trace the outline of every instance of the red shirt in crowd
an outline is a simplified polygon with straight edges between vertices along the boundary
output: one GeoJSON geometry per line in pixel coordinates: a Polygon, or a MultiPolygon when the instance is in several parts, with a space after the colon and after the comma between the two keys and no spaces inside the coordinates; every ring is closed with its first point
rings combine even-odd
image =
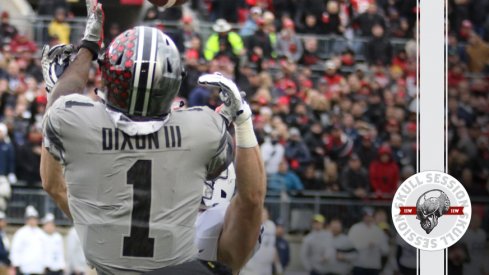
{"type": "Polygon", "coordinates": [[[332,75],[324,74],[323,79],[327,85],[328,88],[324,94],[324,96],[328,99],[336,98],[337,97],[339,92],[340,92],[341,84],[345,83],[344,82],[344,78],[340,74],[336,74],[332,75]]]}
{"type": "Polygon", "coordinates": [[[37,50],[37,46],[35,42],[31,41],[26,37],[22,35],[17,35],[11,42],[9,46],[10,46],[10,51],[13,53],[17,53],[28,52],[35,53],[37,50]]]}
{"type": "Polygon", "coordinates": [[[392,159],[391,154],[391,149],[387,147],[381,147],[378,152],[379,158],[371,163],[369,169],[369,173],[370,183],[375,193],[394,194],[398,186],[400,178],[399,173],[399,168],[396,162],[392,159]],[[382,157],[388,156],[387,161],[382,161],[382,157]]]}

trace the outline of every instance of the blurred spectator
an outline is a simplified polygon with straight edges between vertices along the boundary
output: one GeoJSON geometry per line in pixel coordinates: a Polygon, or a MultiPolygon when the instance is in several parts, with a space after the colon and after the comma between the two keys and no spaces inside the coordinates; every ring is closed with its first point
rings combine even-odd
{"type": "Polygon", "coordinates": [[[283,27],[277,39],[277,52],[278,56],[281,56],[293,61],[294,62],[298,62],[302,56],[303,52],[303,47],[301,39],[296,35],[293,21],[289,19],[285,19],[283,23],[283,27]]]}
{"type": "Polygon", "coordinates": [[[322,30],[320,25],[319,25],[317,16],[313,13],[309,13],[305,15],[304,22],[301,24],[302,28],[298,29],[298,32],[304,34],[309,34],[316,35],[320,34],[323,30],[322,30]]]}
{"type": "Polygon", "coordinates": [[[285,150],[283,145],[279,141],[278,133],[275,131],[273,131],[270,136],[265,138],[265,142],[261,146],[261,151],[262,157],[264,162],[267,175],[272,175],[278,173],[279,171],[280,164],[284,158],[284,154],[285,150]]]}
{"type": "Polygon", "coordinates": [[[320,84],[325,85],[326,89],[322,91],[324,95],[327,99],[333,100],[337,100],[339,98],[341,90],[345,86],[346,82],[344,76],[342,76],[338,69],[338,64],[333,60],[329,60],[324,63],[325,65],[325,69],[324,74],[320,80],[320,84]],[[325,83],[321,83],[322,80],[325,83]]]}
{"type": "Polygon", "coordinates": [[[302,170],[311,160],[311,156],[309,150],[304,142],[301,137],[300,131],[296,128],[291,128],[289,131],[289,138],[285,146],[285,156],[289,163],[293,171],[302,170]]]}
{"type": "Polygon", "coordinates": [[[36,185],[40,183],[40,176],[39,171],[42,140],[42,133],[40,127],[35,125],[31,125],[29,129],[27,136],[27,141],[23,144],[18,147],[17,152],[17,174],[19,175],[19,179],[25,181],[29,185],[36,185]]]}
{"type": "Polygon", "coordinates": [[[312,229],[310,233],[304,237],[301,247],[300,254],[302,263],[306,271],[311,275],[316,275],[327,274],[330,270],[330,266],[335,260],[335,251],[332,233],[324,229],[325,221],[324,215],[317,214],[313,216],[312,225],[312,229]]]}
{"type": "Polygon", "coordinates": [[[357,33],[361,36],[364,37],[370,37],[372,33],[373,25],[380,25],[385,30],[386,24],[384,17],[380,14],[379,14],[377,5],[375,1],[369,1],[368,9],[364,12],[357,16],[353,21],[354,28],[358,29],[357,33]]]}
{"type": "MultiPolygon", "coordinates": [[[[261,95],[267,98],[261,98],[254,100],[253,99],[258,90],[258,89],[262,88],[262,90],[266,90],[267,93],[269,89],[265,87],[264,83],[261,82],[261,77],[259,73],[254,69],[252,67],[251,63],[244,63],[239,69],[239,77],[237,85],[239,85],[240,89],[244,90],[247,98],[252,99],[249,101],[254,101],[254,103],[258,103],[262,106],[260,108],[263,110],[268,110],[268,106],[264,106],[270,101],[269,95],[261,95]]],[[[256,62],[260,62],[259,60],[256,62]]]]}
{"type": "Polygon", "coordinates": [[[274,13],[278,18],[282,18],[284,16],[288,14],[292,14],[296,11],[297,7],[302,1],[297,3],[293,0],[273,0],[273,9],[274,13]]]}
{"type": "Polygon", "coordinates": [[[147,9],[143,19],[144,22],[150,22],[154,21],[158,19],[158,10],[156,6],[151,6],[151,7],[147,9]]]}
{"type": "Polygon", "coordinates": [[[322,167],[323,165],[325,153],[325,147],[326,145],[323,138],[323,128],[320,122],[314,122],[311,126],[309,130],[304,137],[304,141],[310,151],[312,162],[316,167],[322,167]]]}
{"type": "Polygon", "coordinates": [[[56,37],[62,45],[63,44],[69,44],[70,42],[70,38],[71,28],[69,24],[65,21],[66,19],[66,10],[62,8],[57,8],[54,13],[54,17],[48,27],[48,32],[50,37],[56,37]]]}
{"type": "Polygon", "coordinates": [[[326,141],[327,154],[332,160],[336,161],[338,165],[342,167],[346,162],[353,149],[353,142],[344,132],[340,125],[336,124],[337,125],[333,125],[329,135],[327,136],[326,141]]]}
{"type": "Polygon", "coordinates": [[[37,14],[40,15],[52,16],[53,12],[59,8],[64,8],[67,12],[69,9],[69,2],[65,0],[39,0],[37,14]]]}
{"type": "Polygon", "coordinates": [[[398,10],[394,8],[392,8],[388,10],[387,19],[388,17],[388,29],[390,29],[389,36],[396,38],[409,38],[410,34],[410,27],[408,19],[404,17],[401,17],[398,10]]]}
{"type": "Polygon", "coordinates": [[[392,158],[392,150],[387,146],[381,146],[378,151],[378,159],[374,160],[370,165],[369,170],[369,176],[370,182],[372,189],[376,194],[378,196],[382,196],[386,194],[394,194],[397,189],[399,182],[400,177],[399,172],[399,168],[397,164],[392,158]]]}
{"type": "Polygon", "coordinates": [[[464,264],[463,270],[463,274],[485,275],[489,273],[489,264],[487,261],[488,257],[487,246],[487,235],[485,231],[481,228],[481,216],[474,211],[471,218],[470,224],[468,229],[460,241],[465,244],[467,248],[468,256],[470,258],[470,262],[464,264]]]}
{"type": "Polygon", "coordinates": [[[204,57],[202,49],[202,42],[200,36],[195,35],[191,38],[189,47],[185,53],[185,61],[186,77],[183,79],[179,94],[181,96],[187,99],[189,98],[189,92],[193,90],[197,85],[199,76],[208,70],[208,65],[204,57]]]}
{"type": "Polygon", "coordinates": [[[405,241],[401,236],[397,235],[396,238],[397,247],[396,254],[396,258],[399,269],[399,272],[403,275],[417,275],[417,249],[412,246],[405,241]]]}
{"type": "Polygon", "coordinates": [[[12,240],[12,244],[10,258],[12,262],[12,266],[16,268],[18,274],[44,274],[45,268],[45,262],[44,246],[45,234],[38,226],[38,217],[39,215],[37,211],[33,206],[30,205],[26,207],[25,214],[25,225],[15,232],[12,240]]]}
{"type": "Polygon", "coordinates": [[[64,271],[65,267],[64,252],[64,243],[61,234],[57,232],[57,229],[55,223],[55,216],[51,213],[47,213],[42,221],[44,233],[45,233],[44,251],[45,259],[46,259],[45,264],[46,268],[45,275],[62,275],[64,271]]]}
{"type": "Polygon", "coordinates": [[[305,190],[318,190],[320,191],[325,190],[326,186],[324,179],[324,174],[322,170],[323,169],[318,168],[313,164],[311,164],[306,167],[304,173],[303,171],[301,179],[305,190]]]}
{"type": "Polygon", "coordinates": [[[282,221],[277,221],[276,224],[276,248],[279,260],[282,267],[284,271],[285,271],[290,261],[290,250],[289,243],[286,239],[285,236],[286,232],[284,226],[281,222],[282,221]]]}
{"type": "Polygon", "coordinates": [[[276,247],[276,226],[274,222],[270,219],[268,211],[265,207],[262,213],[262,225],[261,246],[246,264],[240,272],[240,274],[245,275],[272,275],[272,266],[274,263],[277,256],[276,247]]]}
{"type": "Polygon", "coordinates": [[[465,275],[464,271],[464,267],[469,261],[470,263],[470,257],[467,250],[467,246],[462,242],[458,242],[448,248],[448,254],[447,258],[448,262],[448,270],[450,270],[450,275],[465,275]]]}
{"type": "Polygon", "coordinates": [[[10,244],[5,231],[7,226],[6,217],[5,213],[0,211],[0,275],[7,275],[11,264],[9,257],[10,244]]]}
{"type": "Polygon", "coordinates": [[[389,145],[392,150],[394,159],[399,166],[404,165],[410,164],[412,160],[410,158],[408,150],[409,150],[409,144],[403,144],[402,136],[398,133],[394,133],[390,135],[389,145]]]}
{"type": "Polygon", "coordinates": [[[355,248],[347,235],[344,234],[342,221],[336,218],[331,220],[329,225],[329,229],[332,234],[333,240],[333,244],[336,251],[336,256],[335,260],[331,263],[330,268],[330,272],[327,274],[342,275],[346,275],[350,274],[353,268],[353,264],[357,257],[357,252],[355,248]]]}
{"type": "Polygon", "coordinates": [[[238,15],[239,1],[217,0],[211,0],[211,2],[210,21],[214,22],[220,18],[222,18],[229,22],[233,23],[237,23],[238,21],[238,15]]]}
{"type": "Polygon", "coordinates": [[[297,25],[298,30],[305,30],[305,25],[303,24],[307,21],[308,16],[314,17],[314,22],[319,22],[321,18],[322,14],[326,9],[325,5],[325,1],[317,0],[305,0],[297,2],[297,10],[295,16],[295,22],[297,25]]]}
{"type": "Polygon", "coordinates": [[[400,182],[403,182],[416,173],[414,167],[410,165],[406,165],[402,167],[400,175],[400,182]]]}
{"type": "Polygon", "coordinates": [[[258,21],[263,19],[261,18],[262,14],[262,10],[260,7],[256,6],[257,7],[252,7],[250,10],[250,14],[248,18],[241,28],[239,32],[239,35],[244,38],[252,35],[257,31],[258,27],[258,21]]]}
{"type": "Polygon", "coordinates": [[[290,170],[287,162],[284,158],[280,163],[278,173],[272,174],[268,177],[268,191],[272,192],[291,191],[303,190],[304,188],[302,183],[300,179],[297,174],[290,170]]]}
{"type": "Polygon", "coordinates": [[[285,90],[286,95],[285,96],[289,102],[292,109],[291,113],[286,116],[286,122],[290,127],[294,127],[298,128],[300,132],[307,132],[310,128],[309,124],[314,121],[312,116],[307,107],[306,104],[303,103],[297,90],[298,89],[293,86],[285,90]]]}
{"type": "Polygon", "coordinates": [[[466,45],[466,50],[468,58],[468,67],[470,72],[477,73],[481,72],[489,66],[489,44],[481,39],[482,38],[475,33],[476,32],[472,32],[469,37],[467,47],[466,45]]]}
{"type": "Polygon", "coordinates": [[[367,170],[363,167],[360,159],[357,154],[352,154],[349,159],[348,164],[341,173],[340,179],[340,183],[343,190],[346,191],[354,197],[362,199],[367,197],[370,190],[367,170]]]}
{"type": "Polygon", "coordinates": [[[458,33],[458,37],[459,41],[464,42],[468,42],[472,33],[473,33],[473,27],[472,23],[468,20],[463,20],[459,29],[458,33]]]}
{"type": "Polygon", "coordinates": [[[0,21],[1,19],[0,26],[0,48],[3,48],[3,45],[8,44],[9,44],[12,39],[17,35],[18,31],[16,27],[10,24],[10,16],[8,12],[7,11],[3,11],[0,16],[0,21]]]}
{"type": "Polygon", "coordinates": [[[28,99],[31,103],[36,94],[39,91],[44,91],[40,87],[43,83],[42,71],[40,67],[36,58],[35,53],[29,52],[24,52],[22,56],[20,57],[20,61],[23,67],[25,74],[25,78],[24,80],[27,86],[26,96],[28,96],[28,99]]]}
{"type": "Polygon", "coordinates": [[[11,184],[8,179],[4,176],[0,176],[0,212],[6,211],[7,209],[8,203],[11,197],[12,193],[12,189],[11,184]]]}
{"type": "Polygon", "coordinates": [[[321,16],[321,20],[319,26],[319,34],[332,35],[342,35],[345,29],[341,21],[340,14],[340,6],[339,2],[335,0],[332,0],[327,2],[325,13],[324,11],[321,16]]]}
{"type": "Polygon", "coordinates": [[[393,50],[392,45],[390,41],[386,36],[384,32],[384,27],[379,24],[375,24],[372,28],[372,37],[366,46],[365,56],[369,64],[390,65],[393,54],[393,50]]]}
{"type": "Polygon", "coordinates": [[[108,47],[109,45],[112,41],[114,39],[121,33],[120,27],[118,23],[111,23],[109,27],[109,31],[106,35],[105,33],[104,43],[103,47],[108,47]]]}
{"type": "Polygon", "coordinates": [[[158,17],[158,21],[179,21],[182,19],[183,13],[183,8],[184,7],[176,5],[169,9],[169,8],[158,7],[158,11],[157,15],[158,17]]]}
{"type": "Polygon", "coordinates": [[[68,274],[73,275],[84,275],[88,267],[87,268],[86,260],[84,255],[82,246],[79,239],[74,226],[69,231],[66,237],[66,265],[68,274]]]}
{"type": "MultiPolygon", "coordinates": [[[[11,41],[9,47],[10,52],[16,56],[20,56],[24,53],[34,53],[37,51],[37,47],[36,43],[30,40],[29,40],[27,36],[21,33],[17,33],[11,41]]],[[[12,64],[13,62],[9,63],[12,64]]]]}
{"type": "Polygon", "coordinates": [[[191,16],[183,16],[181,22],[182,22],[181,31],[182,32],[177,32],[182,34],[182,36],[181,40],[182,40],[183,47],[181,50],[182,52],[187,49],[192,49],[198,50],[199,54],[199,58],[203,57],[202,53],[201,38],[199,34],[195,29],[193,19],[191,16]],[[194,44],[197,43],[193,40],[198,37],[199,43],[198,47],[194,44]]]}
{"type": "Polygon", "coordinates": [[[10,183],[16,183],[16,177],[15,170],[16,172],[15,161],[15,156],[16,158],[14,147],[10,141],[8,134],[8,130],[6,125],[0,122],[0,174],[9,178],[10,183]]]}
{"type": "Polygon", "coordinates": [[[479,136],[476,141],[477,145],[477,156],[479,156],[475,159],[474,168],[474,177],[477,182],[486,182],[489,177],[489,138],[485,136],[479,136]]]}
{"type": "Polygon", "coordinates": [[[263,61],[269,59],[275,54],[272,43],[272,39],[270,35],[266,30],[266,25],[263,18],[259,18],[257,22],[258,27],[251,37],[247,37],[246,44],[247,49],[249,49],[248,54],[248,58],[251,62],[259,65],[263,61]]]}
{"type": "Polygon", "coordinates": [[[304,38],[304,53],[299,63],[306,66],[309,66],[317,64],[322,61],[321,60],[319,55],[318,40],[316,37],[312,36],[308,36],[304,38]]]}
{"type": "Polygon", "coordinates": [[[354,266],[353,271],[353,275],[360,275],[379,274],[382,267],[382,257],[387,255],[389,251],[388,239],[382,230],[376,225],[373,217],[374,213],[373,209],[369,207],[365,207],[362,211],[363,217],[362,221],[355,224],[350,228],[348,235],[351,241],[358,252],[358,257],[353,264],[354,266]]]}
{"type": "Polygon", "coordinates": [[[211,98],[212,92],[209,88],[201,86],[195,86],[193,90],[191,91],[190,92],[188,97],[189,97],[188,105],[189,107],[202,106],[208,106],[211,98]]]}
{"type": "Polygon", "coordinates": [[[212,27],[214,33],[210,35],[205,45],[204,54],[207,61],[212,60],[215,56],[220,55],[226,55],[230,57],[235,58],[242,55],[245,51],[242,38],[235,32],[231,31],[232,27],[226,20],[221,18],[217,20],[215,24],[212,27]]]}

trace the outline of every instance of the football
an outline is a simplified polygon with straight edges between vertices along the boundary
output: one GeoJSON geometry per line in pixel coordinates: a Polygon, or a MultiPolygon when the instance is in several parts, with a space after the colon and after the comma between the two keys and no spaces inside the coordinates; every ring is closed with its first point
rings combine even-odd
{"type": "Polygon", "coordinates": [[[148,1],[157,6],[162,7],[169,8],[174,6],[178,6],[183,4],[187,2],[189,0],[148,0],[148,1]]]}

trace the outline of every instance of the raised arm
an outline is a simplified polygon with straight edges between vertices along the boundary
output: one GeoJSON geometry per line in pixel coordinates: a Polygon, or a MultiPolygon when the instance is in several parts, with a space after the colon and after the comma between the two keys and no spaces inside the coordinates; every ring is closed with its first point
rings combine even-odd
{"type": "MultiPolygon", "coordinates": [[[[101,4],[98,4],[96,0],[87,0],[87,24],[84,37],[82,40],[78,54],[74,60],[61,75],[55,84],[49,78],[49,63],[53,61],[57,54],[61,54],[64,49],[60,48],[58,52],[54,51],[49,51],[49,46],[43,49],[42,59],[43,75],[47,84],[53,90],[49,89],[50,95],[47,108],[50,108],[53,103],[60,97],[66,95],[76,93],[82,93],[86,84],[91,63],[97,56],[103,37],[103,26],[104,16],[101,4]]],[[[49,142],[49,135],[46,135],[46,127],[44,133],[44,145],[41,154],[40,174],[43,188],[53,199],[64,213],[71,219],[71,215],[68,204],[68,197],[66,184],[63,173],[63,167],[46,148],[46,142],[49,142]]],[[[45,120],[50,120],[46,116],[45,120]]]]}
{"type": "Polygon", "coordinates": [[[49,108],[55,100],[62,96],[63,96],[75,93],[83,93],[85,87],[88,80],[89,71],[93,57],[93,55],[88,49],[84,48],[80,48],[74,60],[66,70],[53,88],[51,96],[47,106],[49,108]]]}
{"type": "Polygon", "coordinates": [[[88,80],[88,76],[91,62],[97,58],[103,39],[103,33],[104,13],[101,5],[95,0],[86,0],[87,10],[87,23],[83,39],[82,39],[79,51],[75,59],[61,76],[51,92],[50,102],[48,102],[48,109],[56,99],[62,96],[75,93],[82,93],[88,80]]]}
{"type": "Polygon", "coordinates": [[[266,177],[260,150],[253,129],[251,117],[251,111],[248,105],[242,98],[236,85],[230,80],[219,74],[212,74],[199,77],[199,83],[206,86],[217,87],[221,89],[221,98],[225,104],[220,111],[221,115],[234,122],[236,133],[236,143],[237,149],[235,162],[236,172],[236,185],[237,193],[231,202],[226,214],[223,227],[218,246],[218,260],[231,268],[235,272],[239,271],[245,264],[251,255],[259,236],[261,224],[261,220],[266,189],[266,177]]]}

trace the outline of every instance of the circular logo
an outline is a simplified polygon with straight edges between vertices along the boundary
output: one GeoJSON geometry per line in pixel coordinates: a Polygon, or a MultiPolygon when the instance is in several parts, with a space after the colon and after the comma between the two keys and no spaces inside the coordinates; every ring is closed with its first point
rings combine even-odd
{"type": "Polygon", "coordinates": [[[393,199],[392,208],[392,216],[393,222],[398,233],[407,243],[419,249],[432,251],[444,249],[452,245],[460,239],[466,231],[469,225],[472,211],[469,195],[463,186],[458,180],[446,173],[435,171],[424,171],[411,176],[400,185],[393,199]]]}

